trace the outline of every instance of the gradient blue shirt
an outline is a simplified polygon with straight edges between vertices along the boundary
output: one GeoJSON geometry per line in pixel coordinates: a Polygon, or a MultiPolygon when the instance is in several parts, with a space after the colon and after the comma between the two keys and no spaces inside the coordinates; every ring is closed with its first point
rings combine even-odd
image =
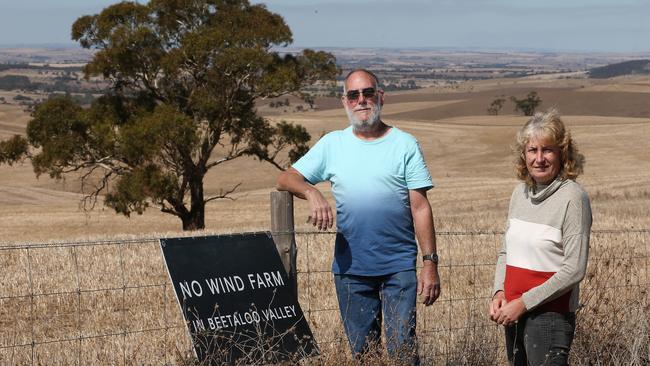
{"type": "Polygon", "coordinates": [[[330,132],[318,141],[310,151],[292,166],[312,184],[330,180],[336,202],[337,220],[337,232],[334,259],[332,269],[334,273],[371,276],[385,275],[415,268],[417,249],[409,197],[409,190],[434,187],[416,138],[394,127],[383,137],[370,141],[360,139],[353,134],[352,126],[343,130],[330,132]]]}

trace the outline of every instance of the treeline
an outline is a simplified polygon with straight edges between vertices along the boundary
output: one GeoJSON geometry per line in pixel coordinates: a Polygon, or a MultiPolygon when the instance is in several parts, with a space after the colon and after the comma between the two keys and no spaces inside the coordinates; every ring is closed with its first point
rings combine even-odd
{"type": "MultiPolygon", "coordinates": [[[[379,87],[385,91],[390,91],[413,90],[423,88],[417,84],[415,80],[407,80],[406,82],[387,79],[385,83],[380,83],[379,87]]],[[[320,95],[330,97],[340,97],[343,93],[343,87],[340,85],[336,85],[325,88],[315,89],[311,90],[313,95],[320,95]]],[[[279,104],[278,107],[282,107],[282,104],[279,104]]],[[[341,81],[344,79],[340,77],[341,81]]]]}
{"type": "Polygon", "coordinates": [[[0,90],[8,90],[6,91],[15,90],[26,90],[30,91],[38,89],[38,85],[31,83],[30,79],[27,76],[13,75],[0,76],[0,90]]]}
{"type": "Polygon", "coordinates": [[[29,77],[22,75],[6,75],[4,76],[0,76],[0,90],[10,91],[15,90],[20,90],[30,92],[36,92],[51,93],[55,92],[74,93],[87,93],[85,92],[101,93],[102,91],[101,87],[91,88],[85,86],[81,86],[78,80],[74,77],[65,75],[52,78],[53,83],[32,82],[29,77]]]}
{"type": "Polygon", "coordinates": [[[15,69],[48,71],[49,72],[79,72],[83,70],[77,66],[61,67],[56,67],[50,66],[46,64],[42,66],[31,65],[26,63],[0,63],[0,71],[5,71],[15,69]]]}
{"type": "MultiPolygon", "coordinates": [[[[15,95],[12,99],[14,102],[20,105],[27,106],[27,110],[30,111],[38,104],[46,100],[50,100],[65,97],[69,98],[74,101],[82,105],[88,105],[93,102],[96,98],[93,94],[89,93],[80,93],[76,94],[64,93],[51,93],[44,97],[35,98],[19,94],[15,95]]],[[[4,97],[0,97],[0,104],[7,104],[8,102],[4,97]]]]}
{"type": "Polygon", "coordinates": [[[383,90],[388,91],[409,90],[418,89],[420,88],[416,83],[414,80],[409,80],[405,82],[388,82],[385,84],[381,84],[380,86],[383,90]]]}
{"type": "Polygon", "coordinates": [[[590,69],[588,73],[590,78],[608,78],[626,75],[641,74],[639,75],[650,74],[650,60],[643,59],[641,60],[637,60],[627,61],[590,69]]]}

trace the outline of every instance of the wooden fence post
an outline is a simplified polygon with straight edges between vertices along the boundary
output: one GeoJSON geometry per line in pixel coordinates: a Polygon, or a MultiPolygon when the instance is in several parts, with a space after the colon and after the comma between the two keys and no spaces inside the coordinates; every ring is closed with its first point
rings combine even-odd
{"type": "Polygon", "coordinates": [[[277,249],[289,278],[289,281],[294,285],[296,300],[298,291],[297,286],[297,270],[296,263],[297,251],[295,239],[294,226],[293,195],[285,191],[275,191],[270,193],[271,211],[271,233],[277,249]]]}

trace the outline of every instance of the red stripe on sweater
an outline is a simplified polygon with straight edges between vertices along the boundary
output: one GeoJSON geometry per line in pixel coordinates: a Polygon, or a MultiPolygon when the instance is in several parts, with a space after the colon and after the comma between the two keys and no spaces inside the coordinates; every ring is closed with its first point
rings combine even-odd
{"type": "MultiPolygon", "coordinates": [[[[556,272],[548,272],[536,271],[507,265],[504,285],[504,289],[506,300],[509,301],[519,298],[527,291],[546,282],[556,272]]],[[[569,307],[572,290],[553,300],[542,304],[535,308],[534,311],[547,312],[545,311],[564,313],[569,312],[569,307]]]]}

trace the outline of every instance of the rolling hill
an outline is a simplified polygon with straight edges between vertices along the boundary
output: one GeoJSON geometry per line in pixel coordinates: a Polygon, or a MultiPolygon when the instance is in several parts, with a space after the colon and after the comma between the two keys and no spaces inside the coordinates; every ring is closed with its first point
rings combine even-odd
{"type": "Polygon", "coordinates": [[[588,73],[591,78],[601,79],[627,75],[643,75],[650,74],[650,60],[643,59],[641,60],[637,60],[627,61],[590,69],[588,73]]]}

